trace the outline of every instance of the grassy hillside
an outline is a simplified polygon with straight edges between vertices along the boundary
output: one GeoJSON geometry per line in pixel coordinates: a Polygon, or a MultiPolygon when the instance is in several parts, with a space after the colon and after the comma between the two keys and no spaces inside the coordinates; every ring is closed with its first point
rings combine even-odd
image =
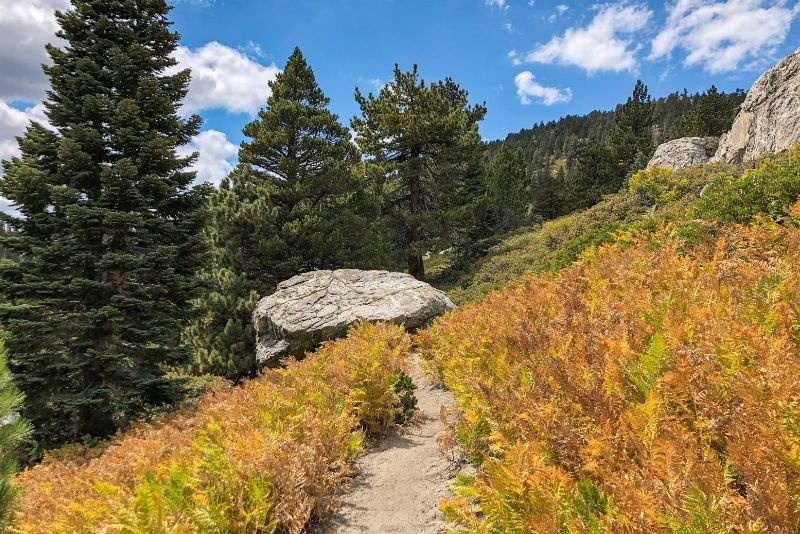
{"type": "MultiPolygon", "coordinates": [[[[698,201],[689,202],[652,225],[619,233],[615,243],[587,251],[576,264],[553,276],[529,276],[447,316],[421,335],[422,352],[458,400],[459,410],[452,432],[479,470],[477,477],[461,476],[454,486],[455,496],[442,504],[447,517],[465,532],[667,532],[671,533],[796,532],[800,529],[800,339],[800,202],[800,149],[786,162],[767,161],[739,176],[721,174],[698,201]]],[[[663,179],[635,192],[654,199],[674,196],[669,190],[685,186],[669,173],[661,173],[663,179]]]]}
{"type": "Polygon", "coordinates": [[[653,170],[640,172],[626,190],[605,197],[593,207],[566,215],[531,228],[525,228],[510,234],[465,272],[452,276],[441,267],[445,260],[442,254],[431,256],[432,283],[447,292],[456,303],[461,304],[475,301],[525,274],[559,270],[573,262],[587,248],[611,242],[616,232],[627,228],[651,226],[660,220],[678,219],[687,216],[687,208],[698,200],[701,191],[711,182],[722,177],[739,177],[744,171],[743,167],[723,164],[709,164],[677,171],[653,170]]]}

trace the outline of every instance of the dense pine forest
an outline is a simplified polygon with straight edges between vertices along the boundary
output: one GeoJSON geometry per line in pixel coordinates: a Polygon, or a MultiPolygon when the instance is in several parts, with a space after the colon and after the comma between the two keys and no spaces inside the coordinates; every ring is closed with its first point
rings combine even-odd
{"type": "Polygon", "coordinates": [[[653,99],[644,80],[635,82],[616,108],[539,124],[488,143],[480,139],[487,106],[455,79],[424,80],[417,65],[394,65],[390,81],[374,92],[353,91],[358,115],[339,118],[299,46],[282,64],[258,115],[244,125],[235,168],[214,188],[191,169],[199,154],[179,155],[201,128],[201,117],[179,114],[193,73],[175,68],[178,42],[166,0],[71,0],[70,9],[57,14],[59,45],[48,45],[46,124],[32,123],[18,140],[19,155],[2,162],[0,192],[17,211],[0,214],[0,326],[0,524],[19,532],[300,532],[332,511],[331,499],[366,446],[413,413],[408,357],[421,350],[427,370],[453,393],[461,413],[448,424],[442,448],[457,447],[481,474],[460,476],[442,507],[448,520],[469,532],[787,532],[798,525],[798,423],[794,360],[781,355],[796,350],[796,260],[799,213],[798,151],[751,165],[709,165],[680,170],[646,168],[658,145],[680,137],[704,137],[710,154],[739,113],[746,91],[677,92],[653,99]],[[302,360],[263,370],[256,361],[253,310],[279,283],[302,272],[342,268],[399,270],[444,289],[463,307],[414,336],[393,325],[363,325],[302,360]],[[750,428],[782,458],[755,449],[735,424],[750,428]],[[786,482],[765,488],[756,465],[786,482]],[[772,381],[750,391],[736,377],[755,385],[759,368],[772,381]],[[697,464],[677,461],[683,453],[696,454],[697,464]],[[758,425],[760,410],[771,420],[758,425]]]}

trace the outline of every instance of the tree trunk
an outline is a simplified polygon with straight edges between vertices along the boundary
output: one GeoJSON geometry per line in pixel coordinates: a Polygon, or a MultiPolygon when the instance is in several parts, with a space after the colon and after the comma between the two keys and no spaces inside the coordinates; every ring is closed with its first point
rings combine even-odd
{"type": "Polygon", "coordinates": [[[410,274],[416,278],[417,280],[424,281],[425,279],[424,261],[421,254],[412,252],[410,253],[408,262],[410,274]]]}
{"type": "Polygon", "coordinates": [[[421,185],[419,176],[415,176],[410,179],[411,220],[408,225],[409,247],[409,256],[408,261],[409,273],[417,279],[423,281],[425,280],[425,272],[424,267],[423,252],[420,247],[423,237],[423,233],[421,225],[416,219],[416,215],[422,211],[422,196],[421,185]]]}

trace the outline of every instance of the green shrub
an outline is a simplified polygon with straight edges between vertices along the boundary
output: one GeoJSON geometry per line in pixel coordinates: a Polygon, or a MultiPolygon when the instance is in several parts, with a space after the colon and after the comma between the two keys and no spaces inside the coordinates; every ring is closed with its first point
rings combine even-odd
{"type": "Polygon", "coordinates": [[[415,394],[416,386],[410,376],[401,372],[393,386],[399,400],[400,408],[395,417],[395,422],[401,424],[411,419],[417,410],[417,398],[415,394]]]}
{"type": "Polygon", "coordinates": [[[786,208],[795,202],[800,195],[800,145],[794,145],[786,162],[771,157],[763,160],[757,167],[747,170],[741,177],[726,173],[710,184],[692,212],[695,217],[727,223],[749,223],[756,215],[764,214],[776,220],[783,220],[786,208]]]}
{"type": "Polygon", "coordinates": [[[685,194],[689,187],[689,179],[684,173],[676,172],[669,168],[659,167],[645,168],[633,174],[629,180],[629,191],[648,203],[656,205],[662,205],[675,200],[685,194]]]}

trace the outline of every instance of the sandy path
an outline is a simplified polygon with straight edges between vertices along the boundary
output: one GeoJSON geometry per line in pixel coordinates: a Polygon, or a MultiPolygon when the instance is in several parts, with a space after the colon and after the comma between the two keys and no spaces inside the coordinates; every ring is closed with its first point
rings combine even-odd
{"type": "Polygon", "coordinates": [[[422,422],[397,431],[392,431],[356,463],[360,472],[353,482],[352,490],[340,497],[341,508],[331,521],[312,530],[317,534],[383,533],[435,534],[443,532],[445,526],[437,504],[447,492],[447,483],[454,474],[451,464],[438,453],[436,437],[443,428],[439,413],[441,405],[452,408],[453,400],[449,392],[433,385],[419,367],[419,360],[415,359],[411,376],[417,386],[416,394],[422,422]]]}

